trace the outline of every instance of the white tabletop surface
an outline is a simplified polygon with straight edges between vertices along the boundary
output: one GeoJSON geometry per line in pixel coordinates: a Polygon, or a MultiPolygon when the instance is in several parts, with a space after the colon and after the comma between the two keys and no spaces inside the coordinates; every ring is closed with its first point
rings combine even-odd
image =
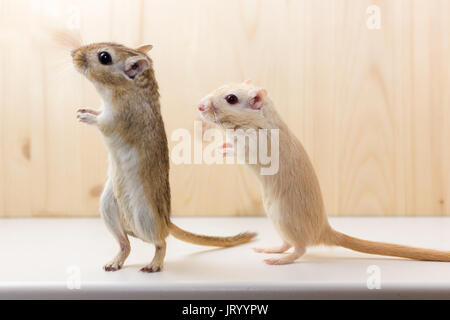
{"type": "MultiPolygon", "coordinates": [[[[0,298],[21,299],[204,299],[341,299],[450,298],[450,263],[423,262],[362,254],[335,247],[320,247],[310,248],[305,256],[292,265],[280,266],[269,266],[263,263],[263,259],[271,255],[254,253],[251,248],[255,246],[272,246],[281,243],[267,218],[173,218],[177,225],[194,232],[218,235],[228,235],[247,230],[259,232],[259,236],[254,242],[237,247],[222,249],[204,247],[188,244],[169,237],[164,272],[152,274],[143,274],[138,270],[152,259],[154,250],[153,246],[131,238],[132,251],[123,270],[112,273],[104,272],[101,267],[117,253],[118,246],[99,218],[85,219],[0,219],[0,298]],[[367,280],[372,284],[379,284],[381,289],[368,289],[367,280]]],[[[435,217],[431,218],[331,218],[331,223],[337,230],[362,238],[439,249],[450,250],[450,218],[435,217]]]]}

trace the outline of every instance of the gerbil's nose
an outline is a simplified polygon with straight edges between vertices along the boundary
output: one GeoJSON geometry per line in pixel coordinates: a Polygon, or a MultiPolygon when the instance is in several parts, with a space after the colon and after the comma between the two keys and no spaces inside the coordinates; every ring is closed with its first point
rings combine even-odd
{"type": "Polygon", "coordinates": [[[77,49],[73,49],[71,52],[71,56],[74,58],[78,55],[80,55],[80,53],[84,53],[82,55],[84,58],[85,54],[81,49],[82,48],[75,48],[77,49]]]}
{"type": "Polygon", "coordinates": [[[198,109],[200,112],[211,111],[215,111],[215,109],[211,99],[212,97],[213,96],[209,95],[200,100],[199,102],[198,109]]]}
{"type": "Polygon", "coordinates": [[[210,103],[207,103],[201,102],[199,106],[198,105],[198,110],[202,112],[208,111],[210,108],[210,103]]]}

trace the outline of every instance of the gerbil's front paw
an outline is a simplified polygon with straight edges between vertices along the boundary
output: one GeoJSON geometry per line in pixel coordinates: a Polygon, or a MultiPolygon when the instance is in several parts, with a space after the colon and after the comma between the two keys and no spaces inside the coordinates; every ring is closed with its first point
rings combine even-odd
{"type": "Polygon", "coordinates": [[[78,109],[77,112],[77,118],[79,122],[86,123],[92,125],[98,124],[97,123],[97,117],[100,113],[100,112],[95,110],[89,109],[78,109]]]}
{"type": "Polygon", "coordinates": [[[233,157],[235,154],[234,146],[232,144],[228,143],[224,143],[223,145],[218,148],[219,152],[221,153],[224,158],[229,157],[233,157]]]}
{"type": "Polygon", "coordinates": [[[139,270],[142,272],[149,273],[160,272],[162,269],[162,265],[159,265],[157,264],[152,263],[146,266],[139,270]]]}
{"type": "Polygon", "coordinates": [[[89,113],[80,113],[82,114],[77,114],[77,118],[79,122],[86,123],[92,125],[96,124],[97,122],[97,116],[94,115],[89,113]]]}
{"type": "Polygon", "coordinates": [[[279,253],[283,253],[283,251],[274,250],[267,248],[252,248],[254,252],[259,253],[264,253],[268,254],[275,253],[273,254],[279,253]]]}
{"type": "Polygon", "coordinates": [[[108,272],[112,272],[120,270],[122,267],[123,266],[117,263],[113,262],[113,263],[106,264],[103,268],[104,268],[104,270],[108,272]]]}
{"type": "Polygon", "coordinates": [[[77,110],[77,114],[89,113],[97,116],[101,113],[100,111],[91,109],[89,108],[81,108],[77,110]]]}
{"type": "Polygon", "coordinates": [[[285,243],[285,244],[282,245],[277,247],[269,248],[253,248],[254,251],[258,253],[276,254],[280,254],[286,252],[291,247],[290,245],[285,243]]]}

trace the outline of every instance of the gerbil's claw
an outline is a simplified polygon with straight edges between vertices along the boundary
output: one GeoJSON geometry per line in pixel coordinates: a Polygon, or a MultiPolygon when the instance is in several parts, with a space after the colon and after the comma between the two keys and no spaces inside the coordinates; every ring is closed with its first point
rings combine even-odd
{"type": "Polygon", "coordinates": [[[159,265],[155,265],[151,264],[149,265],[144,267],[139,270],[142,272],[149,273],[160,272],[162,269],[163,268],[159,265]]]}

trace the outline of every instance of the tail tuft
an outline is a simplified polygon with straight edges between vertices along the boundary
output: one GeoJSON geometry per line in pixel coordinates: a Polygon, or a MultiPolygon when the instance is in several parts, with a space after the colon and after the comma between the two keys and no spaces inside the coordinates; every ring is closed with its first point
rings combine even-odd
{"type": "Polygon", "coordinates": [[[207,246],[226,247],[230,247],[250,242],[250,241],[256,237],[256,233],[247,232],[241,233],[237,235],[228,237],[221,237],[200,235],[189,232],[180,228],[171,222],[169,226],[170,232],[174,237],[180,240],[190,243],[194,244],[207,246]]]}

